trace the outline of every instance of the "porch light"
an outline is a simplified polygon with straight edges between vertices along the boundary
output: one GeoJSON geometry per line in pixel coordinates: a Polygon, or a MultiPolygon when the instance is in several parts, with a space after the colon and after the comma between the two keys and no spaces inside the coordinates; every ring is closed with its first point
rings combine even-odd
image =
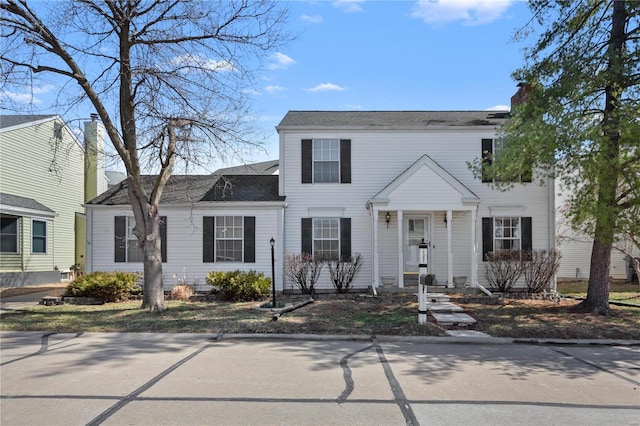
{"type": "Polygon", "coordinates": [[[391,216],[389,211],[388,210],[385,216],[385,219],[387,227],[388,229],[390,221],[391,220],[391,216]]]}

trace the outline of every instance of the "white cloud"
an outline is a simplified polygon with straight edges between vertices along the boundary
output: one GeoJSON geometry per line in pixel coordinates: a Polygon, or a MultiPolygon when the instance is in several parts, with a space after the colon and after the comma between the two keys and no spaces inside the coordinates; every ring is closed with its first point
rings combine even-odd
{"type": "Polygon", "coordinates": [[[486,111],[509,111],[511,106],[500,104],[493,106],[486,109],[486,111]]]}
{"type": "Polygon", "coordinates": [[[233,64],[225,60],[217,61],[212,59],[208,59],[199,55],[186,54],[173,58],[172,63],[175,65],[207,70],[214,71],[233,71],[234,68],[233,64]]]}
{"type": "Polygon", "coordinates": [[[499,19],[515,0],[419,0],[414,7],[412,14],[413,18],[418,18],[430,24],[439,23],[448,23],[461,20],[464,25],[479,25],[486,24],[499,19]]]}
{"type": "Polygon", "coordinates": [[[264,88],[264,91],[269,94],[275,94],[287,90],[287,88],[277,85],[269,85],[264,88]]]}
{"type": "Polygon", "coordinates": [[[292,65],[296,63],[292,58],[282,53],[278,52],[271,56],[273,62],[266,67],[271,70],[285,69],[292,65]]]}
{"type": "Polygon", "coordinates": [[[301,15],[300,19],[305,22],[313,24],[319,24],[323,22],[323,16],[319,15],[301,15]]]}
{"type": "Polygon", "coordinates": [[[323,83],[311,88],[305,90],[311,92],[332,91],[343,91],[346,89],[338,85],[331,83],[323,83]]]}
{"type": "Polygon", "coordinates": [[[363,10],[361,5],[365,0],[337,0],[332,3],[334,7],[335,7],[345,12],[351,13],[352,12],[360,12],[363,10]]]}
{"type": "Polygon", "coordinates": [[[1,98],[5,98],[10,100],[15,103],[20,104],[30,104],[37,105],[41,104],[41,101],[35,97],[30,93],[19,93],[8,91],[0,91],[1,98]]]}

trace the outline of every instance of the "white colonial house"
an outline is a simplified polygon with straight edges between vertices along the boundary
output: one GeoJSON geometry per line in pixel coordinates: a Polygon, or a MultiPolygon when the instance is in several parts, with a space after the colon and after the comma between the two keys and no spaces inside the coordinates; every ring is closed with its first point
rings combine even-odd
{"type": "MultiPolygon", "coordinates": [[[[507,117],[507,111],[289,111],[277,127],[279,139],[279,162],[266,162],[243,169],[226,169],[209,176],[173,176],[167,185],[159,209],[164,219],[163,233],[164,281],[166,290],[183,280],[206,291],[205,276],[210,270],[256,270],[271,276],[271,238],[275,239],[276,286],[279,291],[294,288],[282,275],[285,254],[302,252],[347,257],[360,252],[364,263],[354,282],[355,288],[415,286],[418,270],[418,243],[428,243],[428,268],[438,285],[452,285],[454,277],[465,276],[468,286],[486,286],[483,262],[485,252],[502,249],[547,249],[555,247],[555,214],[553,181],[543,186],[529,182],[516,182],[511,190],[504,192],[474,176],[467,164],[501,148],[495,134],[507,117]]],[[[124,182],[88,203],[87,257],[88,269],[142,271],[140,254],[132,234],[132,217],[124,182]]],[[[318,286],[322,289],[332,289],[326,269],[318,286]]]]}

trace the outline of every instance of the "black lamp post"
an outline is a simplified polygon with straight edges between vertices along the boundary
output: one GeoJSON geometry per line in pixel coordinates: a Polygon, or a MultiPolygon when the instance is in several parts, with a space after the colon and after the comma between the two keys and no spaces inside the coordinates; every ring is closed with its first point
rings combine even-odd
{"type": "Polygon", "coordinates": [[[273,237],[270,239],[271,253],[271,258],[272,280],[272,308],[276,309],[276,300],[275,279],[274,253],[274,249],[275,241],[273,237]]]}

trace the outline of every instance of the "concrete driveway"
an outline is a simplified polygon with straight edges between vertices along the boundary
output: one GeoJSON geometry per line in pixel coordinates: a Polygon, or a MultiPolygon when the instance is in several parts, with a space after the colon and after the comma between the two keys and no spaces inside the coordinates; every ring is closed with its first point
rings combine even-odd
{"type": "Polygon", "coordinates": [[[348,425],[515,425],[640,425],[640,346],[548,346],[513,344],[456,344],[444,337],[436,343],[394,338],[361,338],[350,340],[305,337],[290,339],[230,338],[199,334],[148,334],[100,333],[48,334],[32,332],[0,332],[1,425],[165,425],[348,425]]]}

